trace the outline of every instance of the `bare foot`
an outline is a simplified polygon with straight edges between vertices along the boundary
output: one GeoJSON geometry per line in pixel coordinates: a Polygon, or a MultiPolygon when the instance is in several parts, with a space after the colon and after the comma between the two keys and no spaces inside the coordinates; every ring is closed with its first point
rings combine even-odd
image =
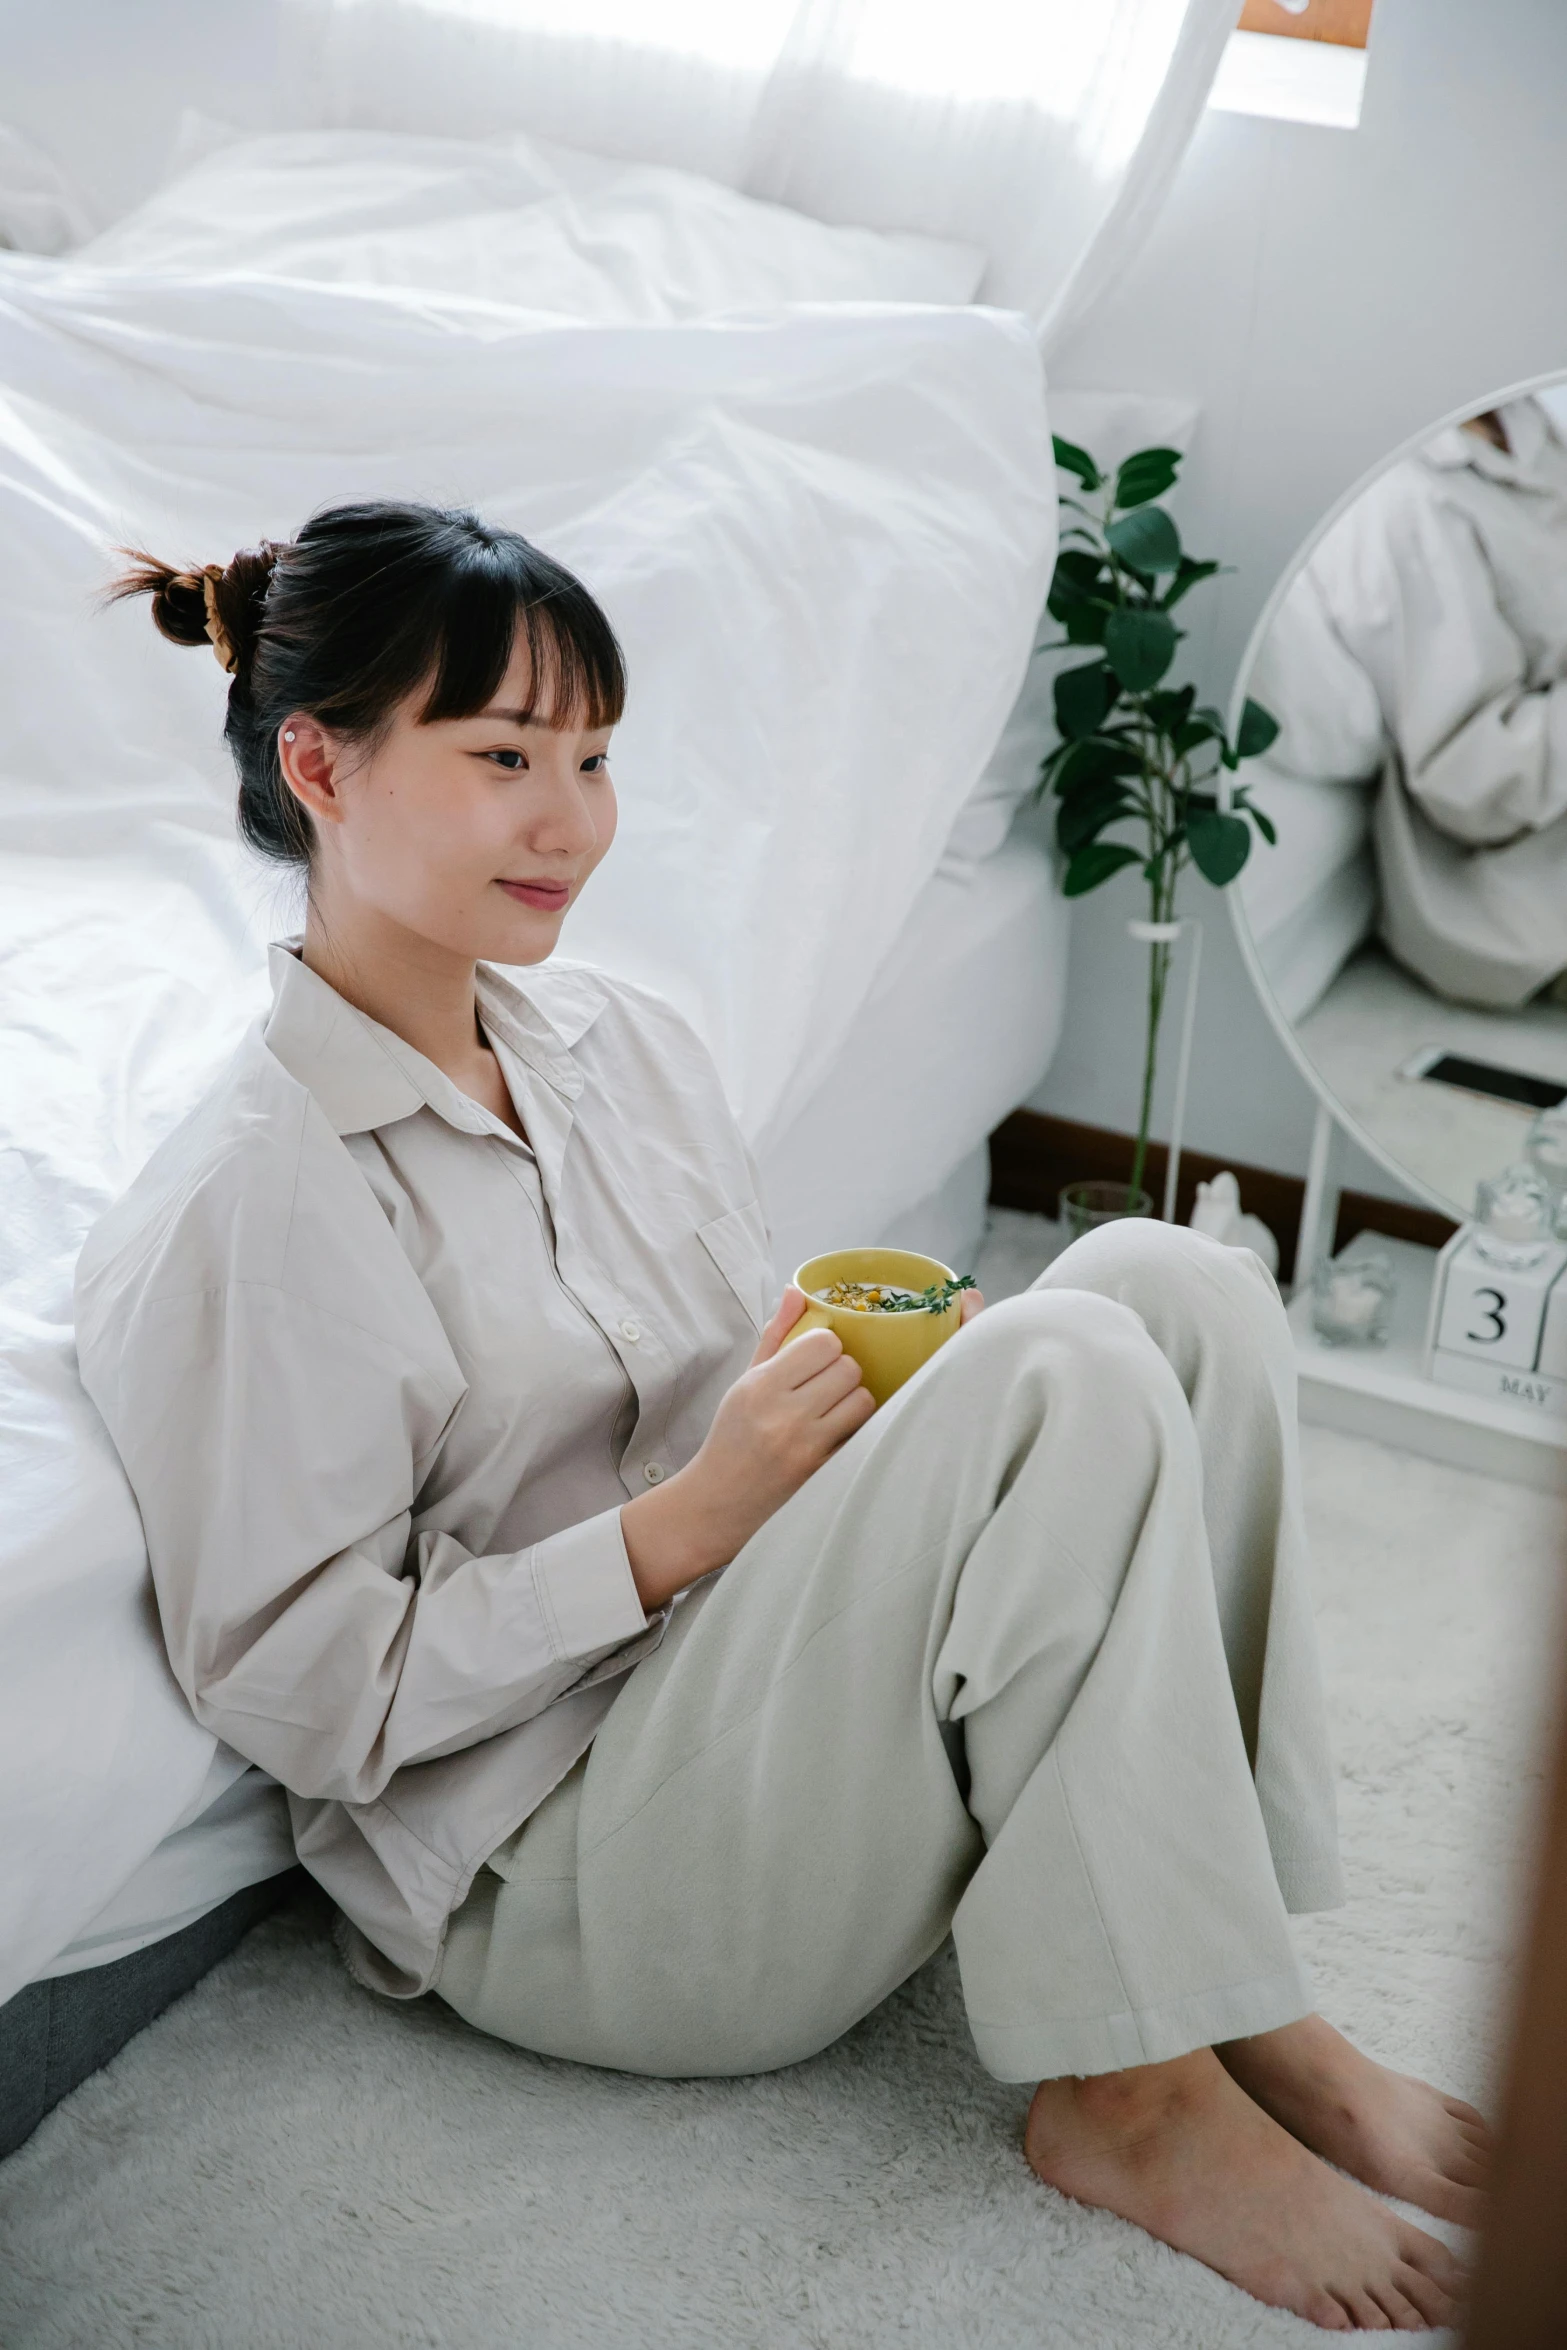
{"type": "Polygon", "coordinates": [[[1378,2191],[1412,2203],[1438,2217],[1472,2226],[1481,2220],[1491,2147],[1489,2127],[1473,2108],[1412,2077],[1393,2072],[1364,2055],[1319,2016],[1312,2015],[1278,2030],[1225,2044],[1215,2053],[1246,2093],[1307,2146],[1378,2191]]]}
{"type": "Polygon", "coordinates": [[[1172,2061],[1102,2077],[1042,2082],[1032,2100],[1025,2132],[1026,2157],[1041,2180],[1079,2201],[1114,2211],[1170,2245],[1204,2262],[1263,2302],[1290,2310],[1328,2330],[1416,2330],[1454,2320],[1462,2274],[1447,2248],[1369,2197],[1318,2160],[1247,2096],[1208,2049],[1172,2061]]]}

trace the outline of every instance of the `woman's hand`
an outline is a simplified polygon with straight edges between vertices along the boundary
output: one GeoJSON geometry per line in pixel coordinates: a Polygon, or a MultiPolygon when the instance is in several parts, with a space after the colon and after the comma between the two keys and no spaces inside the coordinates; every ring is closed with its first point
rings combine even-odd
{"type": "Polygon", "coordinates": [[[812,1329],[784,1349],[783,1340],[807,1304],[801,1291],[789,1287],[762,1336],[749,1368],[723,1397],[702,1448],[684,1470],[623,1506],[620,1517],[631,1570],[645,1610],[653,1611],[686,1586],[730,1561],[762,1524],[871,1416],[875,1408],[857,1364],[830,1330],[812,1329]]]}
{"type": "Polygon", "coordinates": [[[960,1312],[960,1327],[966,1324],[984,1308],[985,1301],[982,1293],[975,1289],[962,1292],[960,1312]]]}

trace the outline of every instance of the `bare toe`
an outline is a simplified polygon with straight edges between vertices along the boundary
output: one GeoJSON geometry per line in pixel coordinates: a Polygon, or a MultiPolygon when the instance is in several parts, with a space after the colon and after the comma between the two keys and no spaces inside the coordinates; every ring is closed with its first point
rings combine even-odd
{"type": "Polygon", "coordinates": [[[1423,2180],[1413,2180],[1401,2191],[1404,2199],[1434,2216],[1471,2228],[1479,2227],[1484,2218],[1487,2206],[1486,2195],[1478,2184],[1466,2183],[1433,2171],[1427,2173],[1423,2180]]]}
{"type": "Polygon", "coordinates": [[[1418,2314],[1420,2322],[1426,2327],[1437,2327],[1451,2322],[1458,2314],[1459,2305],[1456,2299],[1427,2277],[1412,2269],[1403,2269],[1397,2272],[1396,2281],[1405,2298],[1418,2314]]]}
{"type": "Polygon", "coordinates": [[[1457,2316],[1465,2281],[1462,2266],[1444,2244],[1415,2227],[1400,2222],[1397,2242],[1400,2264],[1394,2271],[1393,2281],[1432,2326],[1450,2322],[1457,2316]]]}
{"type": "Polygon", "coordinates": [[[1397,2224],[1398,2251],[1403,2261],[1447,2290],[1455,2292],[1462,2287],[1464,2276],[1463,2265],[1446,2244],[1412,2223],[1401,2221],[1397,2224]]]}
{"type": "Polygon", "coordinates": [[[1340,2297],[1355,2329],[1367,2332],[1372,2331],[1393,2330],[1390,2316],[1369,2293],[1344,2293],[1340,2297]]]}
{"type": "Polygon", "coordinates": [[[1427,2321],[1420,2311],[1393,2283],[1377,2287],[1374,2298],[1385,2312],[1394,2330],[1419,2331],[1427,2330],[1427,2321]]]}
{"type": "Polygon", "coordinates": [[[1397,2073],[1367,2057],[1317,2015],[1271,2033],[1227,2044],[1219,2053],[1234,2079],[1301,2142],[1380,2193],[1415,2203],[1439,2217],[1472,2226],[1478,2223],[1491,2148],[1490,2132],[1477,2110],[1413,2077],[1397,2073]]]}

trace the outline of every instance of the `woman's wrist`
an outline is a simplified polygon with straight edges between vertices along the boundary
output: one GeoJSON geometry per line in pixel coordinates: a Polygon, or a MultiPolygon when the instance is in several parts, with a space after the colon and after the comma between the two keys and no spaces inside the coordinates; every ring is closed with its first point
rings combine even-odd
{"type": "Polygon", "coordinates": [[[734,1549],[709,1520],[689,1468],[624,1504],[620,1512],[621,1528],[633,1579],[645,1611],[651,1614],[668,1603],[676,1593],[729,1561],[734,1549]]]}

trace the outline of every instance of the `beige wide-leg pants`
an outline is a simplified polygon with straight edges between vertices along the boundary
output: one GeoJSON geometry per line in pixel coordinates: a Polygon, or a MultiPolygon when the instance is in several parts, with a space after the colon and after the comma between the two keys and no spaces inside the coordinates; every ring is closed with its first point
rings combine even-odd
{"type": "Polygon", "coordinates": [[[781,2066],[821,2050],[879,2002],[953,1933],[974,2042],[993,2075],[1017,2081],[1118,2069],[1281,2025],[1311,2008],[1285,1914],[1342,1899],[1298,1481],[1292,1347],[1276,1292],[1256,1259],[1179,1229],[1127,1221],[1074,1244],[1026,1294],[980,1314],[680,1609],[661,1648],[634,1669],[585,1759],[489,1862],[451,1926],[438,1992],[473,2024],[532,2050],[647,2074],[735,2074],[781,2066]]]}

